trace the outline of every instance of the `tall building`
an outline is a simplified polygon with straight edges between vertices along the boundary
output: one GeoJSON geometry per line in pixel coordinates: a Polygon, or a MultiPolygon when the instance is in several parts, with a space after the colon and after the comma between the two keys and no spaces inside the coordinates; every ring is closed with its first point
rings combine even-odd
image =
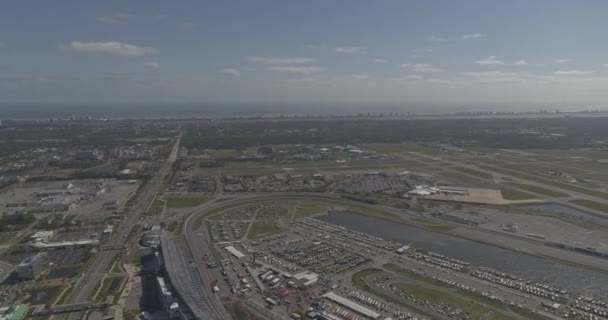
{"type": "Polygon", "coordinates": [[[46,253],[40,252],[35,255],[27,258],[20,263],[17,267],[16,271],[19,279],[26,280],[30,280],[36,278],[44,268],[46,261],[46,253]]]}

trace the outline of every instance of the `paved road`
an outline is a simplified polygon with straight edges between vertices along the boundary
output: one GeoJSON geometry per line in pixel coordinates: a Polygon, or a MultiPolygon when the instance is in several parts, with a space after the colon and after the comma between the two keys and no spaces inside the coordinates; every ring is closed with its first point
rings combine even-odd
{"type": "MultiPolygon", "coordinates": [[[[119,227],[114,237],[114,244],[124,244],[130,232],[137,224],[147,207],[154,197],[161,189],[167,177],[169,177],[173,169],[172,167],[177,158],[182,134],[180,133],[177,137],[170,154],[166,162],[162,166],[155,176],[143,187],[144,189],[132,208],[126,219],[119,227]]],[[[96,290],[118,253],[117,251],[100,251],[96,256],[89,268],[78,281],[68,295],[64,303],[65,304],[79,303],[91,301],[96,290]]],[[[85,315],[79,312],[70,314],[69,319],[80,319],[85,315]]],[[[51,320],[59,320],[62,316],[52,316],[51,320]]]]}

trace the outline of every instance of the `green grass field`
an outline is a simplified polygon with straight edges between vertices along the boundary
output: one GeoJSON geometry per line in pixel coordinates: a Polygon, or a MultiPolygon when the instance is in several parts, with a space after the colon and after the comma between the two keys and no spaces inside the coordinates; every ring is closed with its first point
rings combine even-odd
{"type": "Polygon", "coordinates": [[[536,197],[527,193],[514,189],[506,188],[502,188],[501,191],[502,197],[506,200],[524,200],[535,199],[536,197]]]}
{"type": "Polygon", "coordinates": [[[107,298],[116,294],[120,286],[120,282],[122,281],[122,277],[111,277],[103,280],[101,287],[93,300],[95,302],[104,302],[107,298]]]}
{"type": "Polygon", "coordinates": [[[464,167],[455,167],[451,169],[454,170],[483,179],[489,179],[487,180],[493,179],[493,176],[490,174],[472,169],[464,167]]]}
{"type": "Polygon", "coordinates": [[[548,185],[556,187],[563,189],[572,191],[597,197],[602,198],[608,198],[608,193],[603,192],[591,189],[585,188],[570,184],[538,176],[526,174],[521,173],[516,171],[503,169],[498,167],[484,166],[484,169],[502,173],[508,175],[548,185]]]}
{"type": "Polygon", "coordinates": [[[537,186],[519,183],[507,183],[509,186],[535,193],[551,197],[567,197],[568,195],[566,194],[551,190],[537,186]]]}
{"type": "Polygon", "coordinates": [[[458,292],[448,292],[445,290],[439,290],[430,286],[425,286],[418,284],[401,282],[393,284],[393,286],[407,293],[415,296],[418,298],[430,301],[433,303],[438,303],[445,304],[456,307],[468,312],[473,319],[478,319],[488,311],[492,311],[491,315],[485,319],[501,320],[512,319],[513,318],[499,312],[495,309],[481,304],[478,302],[467,299],[463,299],[458,292]]]}
{"type": "Polygon", "coordinates": [[[457,183],[460,183],[466,186],[479,186],[481,182],[479,178],[473,177],[459,172],[453,171],[447,171],[445,172],[441,172],[440,175],[449,179],[457,183]]]}
{"type": "Polygon", "coordinates": [[[255,220],[247,236],[249,240],[250,239],[255,239],[266,236],[281,232],[281,229],[275,227],[277,221],[259,221],[255,220]]]}
{"type": "Polygon", "coordinates": [[[589,200],[581,199],[576,199],[574,200],[570,200],[569,202],[591,209],[599,211],[608,214],[608,205],[606,204],[601,203],[589,200]]]}
{"type": "Polygon", "coordinates": [[[171,209],[186,208],[195,207],[205,203],[213,198],[212,197],[190,196],[164,196],[163,198],[166,202],[166,206],[171,209]]]}
{"type": "Polygon", "coordinates": [[[442,154],[441,151],[428,147],[421,145],[410,143],[373,143],[371,144],[363,144],[360,146],[364,149],[375,151],[379,153],[386,153],[409,152],[415,152],[423,154],[430,156],[437,156],[442,154]]]}

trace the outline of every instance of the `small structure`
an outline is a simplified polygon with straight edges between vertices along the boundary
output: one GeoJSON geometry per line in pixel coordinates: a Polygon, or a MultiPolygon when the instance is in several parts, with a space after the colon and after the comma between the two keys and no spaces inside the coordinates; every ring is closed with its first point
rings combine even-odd
{"type": "Polygon", "coordinates": [[[238,250],[233,246],[228,246],[224,248],[235,257],[238,259],[244,258],[246,256],[238,250]]]}
{"type": "Polygon", "coordinates": [[[55,232],[55,231],[50,230],[52,231],[39,231],[32,235],[31,238],[34,242],[43,241],[47,241],[51,239],[54,236],[55,232]]]}

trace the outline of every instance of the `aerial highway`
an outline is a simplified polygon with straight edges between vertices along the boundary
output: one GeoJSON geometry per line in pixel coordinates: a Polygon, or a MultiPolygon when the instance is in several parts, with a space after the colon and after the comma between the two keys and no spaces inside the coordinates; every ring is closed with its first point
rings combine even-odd
{"type": "MultiPolygon", "coordinates": [[[[161,189],[164,183],[171,173],[173,169],[172,167],[177,158],[182,134],[180,133],[176,138],[169,156],[165,162],[154,176],[143,186],[143,190],[131,209],[131,212],[127,214],[126,219],[120,226],[115,234],[113,244],[124,244],[131,231],[137,224],[147,207],[153,200],[155,196],[161,189]]],[[[118,254],[118,252],[113,250],[107,251],[99,251],[88,269],[79,279],[74,285],[65,300],[63,304],[71,304],[87,302],[91,301],[96,289],[100,284],[112,263],[118,254]]],[[[80,319],[84,316],[84,312],[76,312],[69,315],[69,319],[80,319]]],[[[54,316],[50,319],[59,319],[59,316],[54,316]]]]}

